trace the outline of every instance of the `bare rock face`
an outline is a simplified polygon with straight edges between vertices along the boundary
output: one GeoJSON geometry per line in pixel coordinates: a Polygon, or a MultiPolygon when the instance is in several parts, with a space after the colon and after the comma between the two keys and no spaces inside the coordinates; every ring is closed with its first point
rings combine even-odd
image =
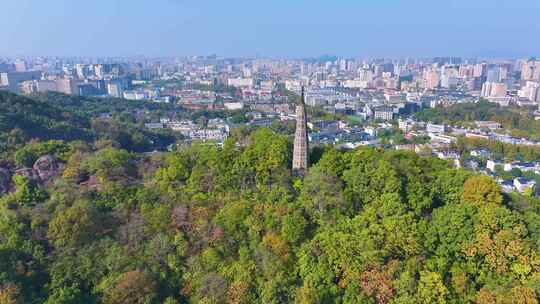
{"type": "Polygon", "coordinates": [[[8,193],[10,191],[11,185],[12,172],[9,169],[5,168],[0,168],[0,195],[8,193]]]}
{"type": "Polygon", "coordinates": [[[103,190],[103,186],[96,175],[92,175],[88,177],[88,179],[80,183],[80,185],[85,187],[89,190],[94,191],[99,191],[103,190]]]}
{"type": "Polygon", "coordinates": [[[54,156],[50,155],[46,155],[41,157],[35,162],[33,166],[33,170],[37,173],[41,182],[45,183],[58,176],[61,172],[63,167],[63,163],[54,156]]]}
{"type": "Polygon", "coordinates": [[[22,168],[15,171],[15,174],[22,176],[26,178],[30,181],[35,182],[39,182],[40,180],[40,178],[37,172],[31,168],[25,168],[22,168]]]}
{"type": "Polygon", "coordinates": [[[155,159],[147,158],[149,159],[145,159],[142,163],[142,170],[138,173],[142,176],[151,176],[155,175],[156,171],[163,166],[163,161],[155,159]]]}

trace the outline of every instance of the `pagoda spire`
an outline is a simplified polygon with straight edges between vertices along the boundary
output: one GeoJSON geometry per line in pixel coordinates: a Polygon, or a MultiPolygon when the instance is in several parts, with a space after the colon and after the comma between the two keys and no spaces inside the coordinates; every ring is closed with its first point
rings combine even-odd
{"type": "Polygon", "coordinates": [[[305,103],[305,91],[303,86],[302,90],[300,102],[296,107],[296,129],[294,141],[293,161],[292,165],[293,173],[299,175],[303,175],[307,172],[308,166],[308,153],[309,149],[308,145],[307,122],[307,117],[305,103]]]}

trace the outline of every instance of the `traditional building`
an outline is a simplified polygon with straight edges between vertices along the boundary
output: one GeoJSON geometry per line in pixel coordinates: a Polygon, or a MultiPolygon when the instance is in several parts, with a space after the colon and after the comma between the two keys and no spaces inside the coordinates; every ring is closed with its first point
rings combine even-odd
{"type": "Polygon", "coordinates": [[[300,103],[296,108],[296,129],[294,143],[294,147],[292,168],[294,173],[300,175],[304,175],[308,168],[308,153],[309,149],[308,145],[307,122],[307,118],[305,104],[305,95],[304,88],[302,88],[302,93],[300,103]]]}

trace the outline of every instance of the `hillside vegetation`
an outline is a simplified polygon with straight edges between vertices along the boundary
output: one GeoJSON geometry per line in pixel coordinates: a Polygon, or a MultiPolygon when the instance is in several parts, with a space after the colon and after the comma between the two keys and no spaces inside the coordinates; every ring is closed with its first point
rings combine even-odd
{"type": "MultiPolygon", "coordinates": [[[[310,171],[303,179],[291,175],[292,144],[289,137],[264,129],[230,138],[221,148],[207,145],[195,145],[163,153],[143,154],[112,143],[115,137],[105,130],[98,132],[89,119],[70,111],[70,126],[90,135],[61,138],[35,132],[24,124],[17,125],[25,137],[7,148],[0,166],[0,303],[41,303],[52,304],[99,303],[351,303],[537,303],[540,293],[540,202],[531,198],[504,195],[492,179],[452,168],[447,162],[433,158],[422,158],[413,153],[365,148],[344,152],[328,148],[313,154],[310,171]]],[[[65,120],[52,104],[32,104],[45,110],[30,120],[53,129],[65,120]]],[[[39,101],[27,99],[8,103],[4,94],[3,104],[12,107],[6,113],[23,113],[23,104],[39,101]]],[[[11,129],[3,123],[2,138],[10,140],[11,129]]],[[[129,137],[139,130],[124,130],[129,137]]]]}
{"type": "Polygon", "coordinates": [[[0,91],[0,154],[5,157],[31,140],[49,140],[80,141],[92,143],[96,142],[100,145],[110,145],[131,151],[140,152],[151,151],[155,149],[163,149],[175,141],[175,135],[168,131],[156,132],[149,132],[140,124],[145,120],[137,120],[137,113],[141,111],[154,111],[158,114],[162,112],[166,112],[169,106],[163,104],[160,109],[150,103],[136,102],[131,103],[126,100],[72,97],[61,94],[51,94],[26,97],[0,91]]]}

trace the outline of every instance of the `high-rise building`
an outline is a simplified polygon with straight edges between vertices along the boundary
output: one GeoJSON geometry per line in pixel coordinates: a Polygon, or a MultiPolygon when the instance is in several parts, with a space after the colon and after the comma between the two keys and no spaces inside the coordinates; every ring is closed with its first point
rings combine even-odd
{"type": "Polygon", "coordinates": [[[252,87],[254,83],[253,79],[251,78],[229,78],[227,84],[229,85],[227,86],[240,87],[252,87]]]}
{"type": "Polygon", "coordinates": [[[511,71],[511,66],[507,64],[506,64],[499,66],[499,77],[501,81],[503,81],[509,79],[509,75],[511,71]]]}
{"type": "Polygon", "coordinates": [[[92,74],[89,65],[82,64],[78,64],[75,66],[77,77],[82,80],[87,78],[88,77],[92,74]]]}
{"type": "Polygon", "coordinates": [[[529,100],[530,101],[540,101],[540,83],[536,82],[527,81],[526,85],[523,87],[518,91],[518,95],[520,98],[524,98],[529,100]]]}
{"type": "Polygon", "coordinates": [[[424,79],[424,87],[428,89],[434,89],[438,87],[440,82],[439,72],[432,70],[430,71],[425,72],[424,79]]]}
{"type": "Polygon", "coordinates": [[[505,97],[507,92],[507,88],[506,84],[502,83],[489,82],[485,82],[482,87],[481,96],[482,97],[505,97]]]}
{"type": "Polygon", "coordinates": [[[36,88],[35,81],[24,81],[19,84],[19,92],[23,94],[32,94],[36,92],[36,88]]]}
{"type": "Polygon", "coordinates": [[[36,84],[36,91],[41,93],[46,92],[53,91],[57,91],[57,88],[56,81],[52,80],[39,80],[35,82],[36,84]]]}
{"type": "Polygon", "coordinates": [[[10,72],[14,71],[14,66],[11,64],[5,63],[1,63],[0,61],[0,73],[3,73],[10,72]]]}
{"type": "Polygon", "coordinates": [[[104,77],[104,66],[100,64],[94,66],[94,72],[95,76],[99,79],[103,79],[104,77]]]}
{"type": "Polygon", "coordinates": [[[445,76],[441,77],[441,87],[449,89],[454,89],[457,87],[458,83],[458,78],[449,76],[447,75],[443,75],[445,76]]]}
{"type": "Polygon", "coordinates": [[[522,80],[526,80],[530,81],[535,80],[540,80],[540,61],[538,61],[534,59],[530,59],[522,64],[521,72],[521,76],[522,80]]]}
{"type": "Polygon", "coordinates": [[[494,83],[492,87],[491,94],[490,98],[491,97],[505,97],[507,93],[507,85],[503,83],[494,83]]]}
{"type": "Polygon", "coordinates": [[[489,97],[491,93],[492,82],[485,82],[482,86],[481,93],[480,97],[489,97]]]}
{"type": "Polygon", "coordinates": [[[493,67],[495,68],[490,68],[487,73],[487,82],[499,82],[501,81],[500,68],[498,67],[493,67]]]}
{"type": "Polygon", "coordinates": [[[482,64],[477,64],[474,66],[473,75],[475,77],[482,77],[484,76],[487,69],[487,65],[484,63],[480,63],[482,64]]]}
{"type": "Polygon", "coordinates": [[[16,73],[17,72],[26,72],[27,70],[26,62],[23,60],[17,59],[14,64],[16,73]]]}
{"type": "Polygon", "coordinates": [[[57,79],[56,82],[57,91],[66,94],[72,94],[72,86],[73,88],[72,81],[69,79],[57,79]]]}
{"type": "Polygon", "coordinates": [[[459,77],[462,78],[468,78],[473,77],[474,73],[474,67],[470,65],[461,65],[459,68],[459,77]]]}
{"type": "Polygon", "coordinates": [[[107,94],[113,97],[120,98],[124,97],[123,96],[124,90],[124,86],[122,82],[120,81],[113,81],[110,83],[108,83],[107,88],[107,94]]]}
{"type": "Polygon", "coordinates": [[[346,71],[347,69],[347,60],[343,59],[339,60],[339,70],[342,71],[346,71]]]}
{"type": "Polygon", "coordinates": [[[394,113],[393,108],[391,107],[382,106],[384,107],[379,107],[374,109],[374,119],[377,120],[389,121],[393,119],[394,113]]]}
{"type": "Polygon", "coordinates": [[[35,80],[39,80],[41,77],[41,71],[28,71],[26,72],[16,72],[0,73],[0,86],[6,86],[8,90],[18,93],[20,92],[19,84],[25,81],[35,80]]]}
{"type": "Polygon", "coordinates": [[[294,142],[293,161],[292,165],[293,173],[300,175],[304,175],[307,171],[308,167],[308,153],[309,149],[308,145],[307,122],[307,117],[305,105],[305,95],[304,88],[302,88],[301,100],[300,101],[296,108],[296,129],[294,142]]]}
{"type": "Polygon", "coordinates": [[[77,91],[74,93],[78,96],[92,96],[96,95],[96,87],[90,83],[82,83],[77,85],[77,91]]]}
{"type": "Polygon", "coordinates": [[[359,80],[368,82],[373,80],[373,73],[371,70],[367,69],[361,69],[358,73],[358,78],[359,80]]]}

